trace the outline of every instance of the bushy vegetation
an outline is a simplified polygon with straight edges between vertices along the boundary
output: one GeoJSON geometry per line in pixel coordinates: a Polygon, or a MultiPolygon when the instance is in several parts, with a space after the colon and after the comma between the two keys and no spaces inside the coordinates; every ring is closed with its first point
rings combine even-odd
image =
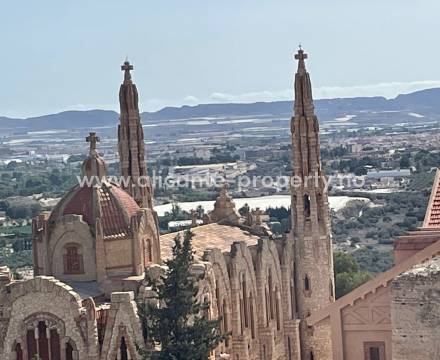
{"type": "Polygon", "coordinates": [[[355,259],[359,267],[360,271],[365,271],[370,273],[375,274],[381,273],[391,268],[394,264],[394,260],[392,248],[388,251],[376,249],[373,245],[369,245],[364,248],[357,250],[352,253],[353,258],[355,259]]]}
{"type": "Polygon", "coordinates": [[[334,218],[332,226],[335,240],[337,242],[343,242],[355,238],[361,238],[367,241],[373,241],[382,244],[393,244],[394,238],[407,231],[417,228],[423,221],[429,196],[429,191],[421,191],[417,192],[402,192],[370,196],[377,206],[364,208],[362,212],[361,216],[348,219],[340,219],[334,218]]]}
{"type": "Polygon", "coordinates": [[[350,292],[364,283],[372,279],[372,275],[368,272],[360,270],[359,266],[355,258],[351,255],[340,252],[334,252],[334,264],[335,286],[335,292],[336,298],[339,298],[350,292]]]}
{"type": "Polygon", "coordinates": [[[68,167],[48,169],[44,166],[33,166],[25,164],[19,164],[12,162],[0,168],[0,199],[3,199],[14,196],[26,196],[43,193],[49,196],[59,196],[67,191],[71,187],[76,184],[77,180],[76,176],[81,174],[77,167],[72,168],[68,167]]]}

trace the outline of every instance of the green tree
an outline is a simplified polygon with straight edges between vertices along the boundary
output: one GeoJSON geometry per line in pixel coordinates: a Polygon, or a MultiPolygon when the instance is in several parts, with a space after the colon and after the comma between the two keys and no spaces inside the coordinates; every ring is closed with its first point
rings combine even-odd
{"type": "Polygon", "coordinates": [[[349,273],[345,272],[341,273],[335,275],[335,290],[336,298],[339,298],[347,294],[353,290],[371,279],[373,277],[369,273],[363,272],[349,273]]]}
{"type": "Polygon", "coordinates": [[[371,279],[372,279],[371,273],[359,271],[359,266],[355,259],[351,255],[340,252],[334,252],[334,263],[335,285],[335,292],[336,298],[340,298],[371,279]]]}
{"type": "MultiPolygon", "coordinates": [[[[161,360],[184,360],[188,359],[197,360],[207,360],[211,351],[221,342],[225,340],[228,335],[220,333],[219,329],[220,319],[210,320],[204,315],[204,311],[208,308],[209,304],[199,302],[196,296],[198,292],[197,280],[190,272],[191,265],[194,261],[191,243],[192,234],[189,230],[184,234],[183,243],[179,234],[174,238],[173,255],[171,259],[165,262],[167,269],[159,281],[153,280],[147,276],[147,281],[156,295],[155,299],[161,306],[145,306],[141,304],[139,313],[147,340],[160,344],[160,350],[152,353],[151,358],[161,360]]],[[[145,360],[149,357],[145,350],[139,350],[145,360]]]]}
{"type": "Polygon", "coordinates": [[[357,263],[355,259],[351,256],[345,253],[341,252],[335,252],[334,255],[334,270],[335,274],[344,273],[349,273],[358,272],[359,268],[357,263]]]}

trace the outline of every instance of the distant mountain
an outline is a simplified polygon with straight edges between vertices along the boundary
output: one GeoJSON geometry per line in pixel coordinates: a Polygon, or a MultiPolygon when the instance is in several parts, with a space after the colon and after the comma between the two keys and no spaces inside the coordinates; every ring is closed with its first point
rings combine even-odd
{"type": "Polygon", "coordinates": [[[119,115],[114,111],[104,110],[90,110],[88,111],[66,111],[60,113],[22,119],[13,119],[5,117],[0,117],[0,130],[12,129],[16,131],[39,131],[51,129],[61,129],[65,130],[75,128],[83,128],[109,126],[117,124],[119,115]]]}
{"type": "MultiPolygon", "coordinates": [[[[434,88],[415,92],[410,94],[400,95],[393,99],[388,100],[382,97],[366,97],[325,99],[315,100],[316,112],[321,122],[341,121],[345,116],[350,115],[352,120],[359,124],[390,124],[398,122],[405,122],[423,118],[430,120],[440,120],[440,88],[434,88]]],[[[167,107],[155,112],[145,112],[141,115],[144,122],[157,122],[177,119],[231,117],[260,117],[268,116],[283,119],[290,118],[294,104],[290,101],[275,101],[273,102],[260,102],[248,104],[237,104],[233,103],[219,104],[203,104],[195,106],[167,107]]],[[[14,132],[56,129],[90,128],[116,126],[118,122],[118,115],[115,111],[103,110],[92,110],[88,111],[69,111],[24,119],[14,119],[0,116],[0,132],[14,132]]]]}

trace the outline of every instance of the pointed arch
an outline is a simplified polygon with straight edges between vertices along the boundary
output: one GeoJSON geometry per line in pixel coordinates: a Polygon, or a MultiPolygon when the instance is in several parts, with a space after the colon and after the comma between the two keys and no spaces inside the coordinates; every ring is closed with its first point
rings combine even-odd
{"type": "Polygon", "coordinates": [[[310,198],[309,194],[304,194],[304,217],[307,218],[305,219],[310,218],[311,212],[310,206],[311,206],[310,198]]]}
{"type": "Polygon", "coordinates": [[[304,280],[304,290],[306,291],[310,291],[311,289],[311,283],[309,278],[308,275],[305,275],[304,280]]]}

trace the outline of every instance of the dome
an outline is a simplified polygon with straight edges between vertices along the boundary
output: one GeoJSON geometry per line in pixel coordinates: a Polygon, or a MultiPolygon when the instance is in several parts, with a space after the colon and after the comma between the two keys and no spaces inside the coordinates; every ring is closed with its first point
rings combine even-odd
{"type": "Polygon", "coordinates": [[[134,199],[126,192],[117,185],[106,180],[106,166],[104,161],[99,155],[96,149],[96,143],[100,140],[93,131],[86,139],[90,144],[90,149],[88,157],[84,161],[82,167],[83,175],[86,179],[82,185],[79,184],[68,192],[57,205],[51,214],[49,220],[49,224],[54,224],[61,218],[66,215],[81,215],[84,221],[86,222],[94,229],[96,221],[99,217],[101,221],[104,238],[123,238],[131,235],[130,224],[131,217],[138,212],[140,208],[134,199]]]}
{"type": "Polygon", "coordinates": [[[117,185],[104,180],[100,185],[90,186],[82,186],[78,185],[66,194],[50,215],[49,221],[52,225],[65,215],[81,215],[84,221],[88,223],[93,228],[98,217],[100,217],[103,230],[103,234],[104,238],[123,238],[131,235],[130,224],[130,218],[138,212],[140,208],[132,197],[117,185]],[[98,201],[95,201],[94,194],[98,195],[98,201]]]}

